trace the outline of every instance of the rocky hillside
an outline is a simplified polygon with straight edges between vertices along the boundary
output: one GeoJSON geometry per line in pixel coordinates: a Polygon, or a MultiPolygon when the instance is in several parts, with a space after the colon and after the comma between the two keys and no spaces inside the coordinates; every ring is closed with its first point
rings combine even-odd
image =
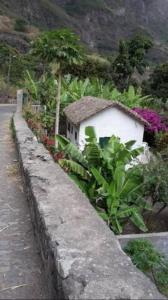
{"type": "MultiPolygon", "coordinates": [[[[64,27],[70,27],[77,31],[80,34],[82,39],[92,50],[106,53],[115,52],[118,46],[118,41],[122,38],[127,38],[133,35],[137,32],[142,32],[154,38],[155,46],[151,53],[153,60],[165,60],[168,53],[168,17],[168,0],[82,0],[0,0],[0,14],[4,16],[8,16],[11,23],[18,18],[23,18],[29,24],[34,25],[41,29],[64,27]]],[[[22,47],[26,48],[27,36],[22,33],[15,32],[14,27],[8,27],[8,30],[4,30],[4,26],[2,26],[0,21],[0,39],[5,39],[15,43],[18,38],[23,43],[22,47]]],[[[29,35],[31,31],[29,28],[29,35]]]]}

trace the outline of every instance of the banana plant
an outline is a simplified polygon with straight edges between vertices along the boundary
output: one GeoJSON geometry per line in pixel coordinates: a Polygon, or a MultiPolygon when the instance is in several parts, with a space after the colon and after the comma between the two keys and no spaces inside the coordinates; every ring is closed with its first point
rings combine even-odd
{"type": "Polygon", "coordinates": [[[29,94],[33,101],[38,101],[39,99],[38,100],[39,92],[38,94],[39,90],[39,82],[34,80],[32,76],[28,70],[26,70],[25,79],[25,87],[29,93],[29,94]]]}
{"type": "Polygon", "coordinates": [[[61,135],[57,135],[57,138],[61,151],[63,151],[66,157],[66,159],[60,159],[59,162],[60,166],[65,170],[68,171],[69,175],[71,178],[82,191],[90,200],[93,203],[97,193],[96,190],[96,185],[95,180],[90,172],[89,167],[89,160],[87,160],[85,155],[79,151],[79,149],[67,139],[61,135]]]}
{"type": "Polygon", "coordinates": [[[115,233],[121,234],[123,230],[122,224],[125,220],[129,218],[141,231],[146,232],[147,228],[142,218],[140,208],[135,205],[134,203],[130,204],[128,200],[133,194],[137,193],[138,198],[138,193],[142,185],[137,182],[129,177],[124,169],[124,166],[119,164],[116,168],[113,176],[113,180],[109,182],[103,177],[100,170],[93,168],[91,170],[92,173],[99,185],[98,193],[106,199],[106,209],[102,210],[98,209],[100,216],[105,220],[115,233]]]}
{"type": "Polygon", "coordinates": [[[138,106],[142,107],[148,104],[152,101],[152,97],[148,95],[144,96],[142,96],[141,91],[141,89],[135,90],[134,86],[130,85],[127,91],[125,91],[122,95],[121,100],[123,99],[125,101],[121,101],[124,103],[131,108],[135,107],[133,106],[138,106]]]}
{"type": "Polygon", "coordinates": [[[83,166],[87,168],[88,164],[88,163],[81,151],[77,148],[77,146],[72,143],[66,138],[60,135],[57,135],[56,137],[59,145],[62,151],[64,151],[65,155],[70,159],[73,161],[75,161],[83,166]]]}
{"type": "Polygon", "coordinates": [[[115,233],[122,233],[124,222],[130,220],[142,231],[146,232],[147,228],[143,220],[142,211],[150,208],[141,196],[142,179],[138,176],[135,176],[131,170],[127,170],[126,165],[130,163],[132,159],[138,156],[141,152],[143,148],[131,149],[135,142],[131,141],[125,144],[121,143],[119,138],[112,136],[109,140],[106,146],[102,148],[97,141],[97,138],[93,127],[88,127],[85,129],[86,139],[86,145],[83,153],[73,144],[67,139],[59,135],[57,137],[60,148],[64,151],[66,158],[59,160],[59,164],[68,172],[70,176],[84,193],[85,193],[101,216],[108,224],[115,233]]]}

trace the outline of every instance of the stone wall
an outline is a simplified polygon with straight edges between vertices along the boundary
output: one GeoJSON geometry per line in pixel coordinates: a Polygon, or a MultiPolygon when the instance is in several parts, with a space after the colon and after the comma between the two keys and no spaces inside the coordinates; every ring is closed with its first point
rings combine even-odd
{"type": "Polygon", "coordinates": [[[16,133],[16,139],[27,197],[29,202],[31,216],[41,255],[47,276],[47,280],[52,298],[58,299],[165,299],[159,293],[153,283],[144,275],[134,267],[130,260],[123,252],[117,239],[104,222],[98,215],[85,196],[57,164],[54,163],[48,152],[36,139],[21,116],[17,113],[14,117],[14,122],[16,133]]]}

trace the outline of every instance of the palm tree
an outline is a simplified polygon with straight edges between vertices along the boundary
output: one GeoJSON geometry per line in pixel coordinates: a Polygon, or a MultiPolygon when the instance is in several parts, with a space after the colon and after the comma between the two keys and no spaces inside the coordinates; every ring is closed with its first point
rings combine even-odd
{"type": "MultiPolygon", "coordinates": [[[[40,35],[32,44],[32,54],[36,55],[41,59],[47,64],[52,64],[56,63],[57,65],[58,84],[57,88],[56,103],[56,109],[55,132],[55,138],[59,131],[59,120],[60,110],[61,92],[62,78],[63,70],[67,70],[68,74],[68,66],[81,63],[84,57],[84,52],[82,47],[80,44],[78,36],[69,30],[67,29],[60,29],[62,30],[57,30],[46,32],[40,35]]],[[[55,142],[55,146],[58,147],[58,143],[56,138],[55,142]]]]}

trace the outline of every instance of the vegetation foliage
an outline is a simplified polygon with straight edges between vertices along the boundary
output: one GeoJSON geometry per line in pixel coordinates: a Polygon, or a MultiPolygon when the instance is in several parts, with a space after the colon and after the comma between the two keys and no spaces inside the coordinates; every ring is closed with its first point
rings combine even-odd
{"type": "MultiPolygon", "coordinates": [[[[168,63],[153,67],[149,80],[143,82],[142,88],[137,88],[137,83],[133,81],[133,75],[137,73],[142,76],[147,66],[146,56],[153,44],[149,36],[137,35],[130,39],[120,41],[118,53],[115,58],[111,57],[107,59],[96,55],[86,55],[77,35],[66,29],[60,29],[40,34],[31,44],[31,53],[21,53],[16,48],[0,42],[0,92],[10,91],[13,85],[20,86],[24,85],[29,95],[30,103],[25,106],[24,115],[29,125],[35,133],[39,140],[43,142],[54,158],[76,183],[87,196],[98,213],[113,231],[118,234],[122,233],[125,225],[129,222],[134,224],[139,230],[144,232],[148,230],[143,217],[145,211],[150,210],[159,203],[159,213],[168,206],[168,122],[167,118],[168,104],[168,63]],[[154,154],[148,164],[135,166],[131,163],[136,160],[142,149],[132,149],[135,142],[131,141],[123,145],[118,137],[112,136],[105,145],[100,146],[93,127],[86,127],[86,145],[83,153],[66,138],[59,134],[60,114],[63,118],[63,109],[69,104],[82,98],[84,96],[92,96],[120,102],[132,109],[147,121],[150,125],[145,127],[145,138],[154,149],[154,154]],[[31,103],[39,102],[45,109],[40,113],[34,113],[31,108],[31,103]]],[[[154,249],[151,243],[144,240],[130,241],[124,250],[132,259],[134,264],[143,272],[150,273],[161,292],[168,296],[168,263],[163,255],[154,249]]],[[[90,1],[69,1],[65,8],[72,16],[78,12],[83,16],[88,8],[92,10],[96,8],[106,9],[102,0],[90,1]]],[[[21,19],[15,19],[14,29],[22,34],[27,30],[27,23],[21,19]]]]}
{"type": "Polygon", "coordinates": [[[66,158],[59,160],[59,164],[68,171],[73,179],[83,191],[90,199],[92,204],[94,205],[101,216],[108,224],[115,233],[122,233],[124,223],[129,219],[142,231],[147,231],[141,213],[143,209],[151,209],[142,198],[141,191],[142,186],[138,176],[133,176],[132,171],[130,170],[126,170],[126,166],[141,153],[142,149],[132,149],[134,142],[129,142],[124,145],[120,143],[119,138],[112,136],[109,140],[106,146],[102,148],[98,142],[93,127],[86,127],[86,138],[87,144],[82,154],[76,146],[62,136],[57,136],[58,141],[61,148],[64,152],[66,158]]]}
{"type": "MultiPolygon", "coordinates": [[[[68,71],[68,66],[77,64],[82,61],[84,55],[83,50],[79,42],[79,37],[68,29],[62,29],[60,30],[50,31],[42,34],[37,39],[32,45],[32,54],[38,57],[47,64],[56,64],[56,69],[52,68],[57,77],[56,102],[55,128],[55,135],[59,133],[60,107],[61,102],[61,98],[62,76],[63,70],[67,69],[68,71]]],[[[57,147],[57,141],[55,141],[56,145],[57,147]]]]}
{"type": "MultiPolygon", "coordinates": [[[[85,96],[92,96],[121,102],[127,106],[131,108],[138,106],[142,107],[149,103],[153,99],[149,96],[142,96],[140,89],[136,90],[133,86],[129,86],[128,90],[125,90],[123,93],[116,89],[112,82],[104,82],[104,80],[96,78],[92,78],[80,79],[76,76],[75,78],[70,75],[65,75],[62,81],[61,94],[61,107],[62,109],[71,103],[75,101],[80,99],[85,96]]],[[[55,89],[54,77],[51,75],[46,76],[39,80],[36,80],[27,72],[25,84],[28,91],[34,101],[40,100],[42,104],[47,104],[49,103],[51,107],[53,107],[54,97],[53,97],[55,89]]]]}
{"type": "Polygon", "coordinates": [[[119,53],[113,64],[112,68],[113,70],[113,79],[117,87],[122,90],[126,88],[128,88],[129,85],[131,80],[131,76],[132,76],[135,70],[137,70],[142,75],[144,71],[146,66],[145,57],[146,54],[152,46],[152,42],[150,38],[145,36],[139,35],[137,35],[131,39],[127,41],[125,41],[121,40],[119,46],[119,53]]]}
{"type": "MultiPolygon", "coordinates": [[[[54,157],[86,194],[101,216],[116,233],[121,233],[126,222],[129,220],[135,224],[141,231],[148,231],[142,216],[144,210],[152,208],[147,203],[145,199],[151,194],[154,202],[163,200],[162,196],[165,192],[165,184],[160,179],[159,195],[156,200],[155,195],[153,182],[158,179],[154,178],[154,162],[151,162],[151,170],[150,164],[138,171],[139,173],[134,172],[134,168],[127,169],[127,165],[140,154],[141,149],[136,150],[132,150],[133,143],[131,142],[125,145],[121,144],[119,139],[115,137],[111,137],[106,146],[102,148],[98,142],[93,128],[86,128],[87,144],[82,154],[75,146],[62,136],[57,135],[57,141],[61,150],[60,155],[54,147],[52,138],[43,137],[43,142],[54,155],[54,157]]],[[[71,71],[75,62],[77,66],[82,57],[82,53],[80,47],[78,49],[78,39],[74,35],[67,31],[56,31],[48,33],[44,33],[32,46],[32,53],[37,56],[47,64],[47,71],[40,79],[36,79],[28,71],[26,78],[26,86],[33,101],[38,101],[46,107],[45,111],[40,115],[42,126],[49,134],[53,134],[56,103],[55,96],[59,89],[61,115],[63,115],[63,110],[67,105],[88,95],[111,100],[119,101],[131,108],[137,107],[135,111],[148,121],[152,125],[146,130],[155,133],[163,130],[163,124],[157,112],[144,108],[149,105],[154,100],[149,96],[142,96],[140,89],[137,89],[130,85],[127,90],[119,91],[112,82],[94,77],[89,78],[84,76],[75,77],[69,74],[65,76],[65,67],[71,71]],[[59,86],[59,79],[56,74],[61,74],[61,86],[59,86]],[[75,56],[77,53],[77,61],[75,56]]],[[[140,73],[145,66],[144,59],[145,54],[151,45],[149,40],[136,37],[135,40],[128,41],[123,47],[123,51],[127,46],[127,55],[132,73],[136,67],[140,73]]]]}
{"type": "Polygon", "coordinates": [[[143,184],[144,193],[147,197],[151,197],[153,204],[160,203],[161,205],[161,210],[163,210],[168,204],[168,164],[167,157],[162,156],[158,154],[154,156],[156,157],[151,158],[151,160],[148,164],[143,166],[142,168],[143,172],[143,176],[144,186],[143,184]]]}
{"type": "Polygon", "coordinates": [[[156,98],[156,100],[157,102],[159,98],[160,99],[165,103],[168,99],[168,64],[166,61],[166,63],[159,65],[158,65],[153,69],[155,70],[151,73],[149,81],[144,82],[143,89],[144,89],[144,93],[148,93],[152,95],[156,98]]]}
{"type": "Polygon", "coordinates": [[[143,272],[150,276],[156,284],[161,293],[165,294],[165,296],[168,296],[168,262],[164,255],[155,249],[151,242],[147,240],[143,239],[139,239],[135,240],[132,240],[128,243],[124,249],[127,254],[131,257],[132,261],[136,266],[138,268],[143,272]]]}

